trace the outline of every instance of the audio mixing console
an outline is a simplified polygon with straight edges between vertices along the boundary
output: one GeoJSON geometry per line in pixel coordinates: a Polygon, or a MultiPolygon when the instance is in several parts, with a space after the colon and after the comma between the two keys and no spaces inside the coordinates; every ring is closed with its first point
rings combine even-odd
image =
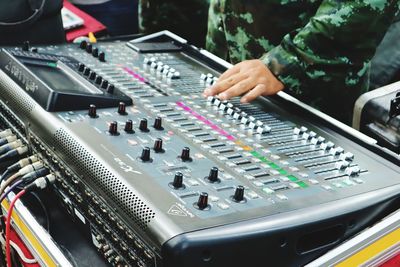
{"type": "Polygon", "coordinates": [[[163,266],[167,267],[236,266],[299,266],[310,261],[393,210],[400,196],[400,169],[395,159],[387,159],[368,149],[363,142],[304,110],[278,97],[260,99],[250,104],[241,104],[238,99],[222,101],[214,97],[204,98],[200,95],[206,87],[214,83],[224,68],[221,61],[168,32],[164,32],[127,42],[86,43],[32,48],[3,48],[0,53],[1,118],[35,151],[39,153],[50,169],[57,174],[56,190],[70,212],[92,236],[94,244],[113,266],[163,266]]]}

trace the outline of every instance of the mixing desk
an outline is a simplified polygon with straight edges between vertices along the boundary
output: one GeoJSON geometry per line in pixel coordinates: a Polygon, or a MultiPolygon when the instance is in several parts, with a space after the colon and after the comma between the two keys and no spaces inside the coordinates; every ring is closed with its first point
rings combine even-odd
{"type": "Polygon", "coordinates": [[[277,97],[260,99],[250,104],[241,104],[238,98],[223,102],[216,97],[202,98],[203,90],[214,83],[224,68],[220,61],[169,33],[165,32],[126,42],[110,42],[42,47],[4,48],[0,53],[1,116],[3,123],[12,128],[46,163],[58,175],[55,189],[69,211],[92,237],[94,244],[113,266],[163,266],[167,267],[238,266],[297,266],[305,264],[388,213],[397,205],[400,193],[400,170],[395,159],[386,159],[370,150],[363,142],[304,110],[277,97]]]}

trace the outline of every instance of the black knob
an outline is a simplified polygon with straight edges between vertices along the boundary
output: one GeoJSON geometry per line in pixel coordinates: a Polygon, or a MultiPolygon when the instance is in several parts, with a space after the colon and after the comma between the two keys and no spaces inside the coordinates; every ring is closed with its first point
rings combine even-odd
{"type": "Polygon", "coordinates": [[[85,67],[83,71],[83,75],[88,76],[89,75],[91,71],[90,68],[86,67],[85,67]]]}
{"type": "Polygon", "coordinates": [[[147,162],[151,161],[150,154],[150,149],[149,147],[145,147],[144,149],[143,147],[142,153],[140,158],[143,162],[147,162]]]}
{"type": "Polygon", "coordinates": [[[113,94],[114,92],[115,86],[113,84],[109,84],[107,87],[106,91],[108,92],[106,93],[113,94]]]}
{"type": "Polygon", "coordinates": [[[190,148],[188,147],[184,147],[182,150],[181,155],[180,157],[182,161],[192,161],[192,158],[190,156],[190,148]]]}
{"type": "Polygon", "coordinates": [[[212,183],[216,183],[220,182],[220,179],[218,177],[218,168],[216,167],[212,167],[207,178],[208,181],[212,183]]]}
{"type": "Polygon", "coordinates": [[[81,63],[79,63],[78,68],[78,70],[79,72],[83,72],[85,68],[85,64],[81,63]]]}
{"type": "Polygon", "coordinates": [[[22,50],[25,51],[29,51],[30,47],[30,42],[28,41],[24,41],[23,43],[22,50]]]}
{"type": "Polygon", "coordinates": [[[82,49],[86,49],[88,43],[86,42],[88,41],[83,40],[82,42],[81,40],[79,47],[82,49]]]}
{"type": "Polygon", "coordinates": [[[89,43],[88,45],[87,43],[86,50],[87,53],[92,53],[93,46],[91,46],[93,45],[89,43]]]}
{"type": "Polygon", "coordinates": [[[126,104],[123,102],[119,102],[118,111],[119,114],[121,115],[125,115],[127,114],[126,109],[126,104]]]}
{"type": "Polygon", "coordinates": [[[105,53],[104,52],[100,52],[98,56],[98,57],[101,62],[105,62],[106,61],[105,58],[105,53]]]}
{"type": "Polygon", "coordinates": [[[124,131],[128,133],[134,133],[133,127],[133,123],[132,120],[128,119],[125,124],[125,126],[124,131]]]}
{"type": "Polygon", "coordinates": [[[98,86],[99,85],[101,84],[103,80],[101,76],[97,76],[95,80],[95,82],[98,86]]]}
{"type": "Polygon", "coordinates": [[[241,202],[245,200],[244,195],[245,188],[242,186],[240,185],[236,187],[234,194],[232,197],[232,200],[236,202],[241,202]]]}
{"type": "Polygon", "coordinates": [[[163,140],[161,138],[157,138],[155,141],[154,146],[153,148],[156,153],[161,153],[165,152],[163,148],[163,140]]]}
{"type": "Polygon", "coordinates": [[[88,114],[91,118],[96,118],[97,116],[97,109],[95,105],[91,104],[89,107],[88,114]]]}
{"type": "Polygon", "coordinates": [[[99,52],[98,48],[93,48],[92,50],[92,54],[94,57],[98,57],[99,53],[99,52]]]}
{"type": "Polygon", "coordinates": [[[183,174],[181,172],[177,172],[175,175],[173,182],[171,184],[172,187],[176,189],[179,189],[184,187],[183,182],[183,174]]]}
{"type": "Polygon", "coordinates": [[[209,208],[208,201],[208,193],[204,192],[203,191],[200,195],[198,200],[196,204],[197,208],[201,210],[205,210],[205,209],[209,208]]]}
{"type": "Polygon", "coordinates": [[[106,89],[108,85],[109,84],[107,80],[103,80],[101,83],[101,87],[102,89],[106,89]]]}
{"type": "Polygon", "coordinates": [[[88,77],[89,77],[90,80],[95,80],[96,76],[97,76],[95,72],[93,71],[91,71],[88,77]]]}
{"type": "Polygon", "coordinates": [[[109,128],[109,133],[112,135],[117,135],[118,133],[118,125],[116,121],[114,121],[110,123],[109,128]]]}
{"type": "Polygon", "coordinates": [[[162,118],[160,117],[156,117],[154,123],[153,127],[157,130],[163,130],[164,128],[162,126],[162,118]]]}
{"type": "Polygon", "coordinates": [[[139,126],[139,129],[143,132],[147,132],[149,131],[148,126],[148,122],[146,118],[145,118],[141,119],[139,126]]]}

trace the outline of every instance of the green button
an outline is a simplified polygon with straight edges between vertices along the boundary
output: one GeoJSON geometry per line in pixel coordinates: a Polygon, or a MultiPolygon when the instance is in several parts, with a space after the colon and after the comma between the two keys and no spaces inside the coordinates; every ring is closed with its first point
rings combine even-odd
{"type": "Polygon", "coordinates": [[[285,175],[287,174],[287,171],[283,169],[280,169],[278,170],[280,174],[285,175]]]}
{"type": "Polygon", "coordinates": [[[292,175],[289,175],[287,176],[290,181],[294,181],[295,182],[299,180],[296,176],[292,175]]]}
{"type": "Polygon", "coordinates": [[[262,156],[258,158],[260,159],[260,160],[265,163],[269,163],[269,161],[264,157],[262,156]]]}
{"type": "Polygon", "coordinates": [[[276,164],[271,162],[270,164],[269,162],[270,167],[274,169],[280,169],[280,167],[276,164]]]}
{"type": "Polygon", "coordinates": [[[305,183],[306,182],[301,181],[297,182],[297,183],[300,187],[305,188],[309,186],[305,183]]]}
{"type": "Polygon", "coordinates": [[[249,152],[254,156],[256,157],[260,157],[261,156],[258,152],[254,151],[249,152]]]}

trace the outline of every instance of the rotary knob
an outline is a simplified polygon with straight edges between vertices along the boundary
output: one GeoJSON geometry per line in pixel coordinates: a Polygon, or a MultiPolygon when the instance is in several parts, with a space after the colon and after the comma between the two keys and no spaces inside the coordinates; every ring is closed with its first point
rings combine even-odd
{"type": "Polygon", "coordinates": [[[112,135],[118,135],[118,125],[116,121],[114,121],[109,124],[109,128],[108,132],[112,135]]]}
{"type": "Polygon", "coordinates": [[[95,105],[91,104],[89,107],[88,113],[89,117],[93,118],[97,118],[97,109],[95,105]]]}
{"type": "Polygon", "coordinates": [[[141,120],[139,124],[139,127],[140,131],[145,132],[149,132],[148,126],[148,122],[146,118],[145,118],[141,119],[141,120]]]}
{"type": "Polygon", "coordinates": [[[134,133],[133,126],[133,124],[132,120],[128,119],[125,124],[124,131],[131,134],[134,133]]]}
{"type": "Polygon", "coordinates": [[[204,192],[203,191],[200,195],[198,200],[194,207],[196,207],[201,210],[206,210],[210,209],[210,205],[208,203],[208,193],[204,192]]]}
{"type": "Polygon", "coordinates": [[[153,148],[156,153],[163,153],[166,151],[163,148],[163,140],[161,138],[157,138],[155,141],[154,146],[153,148]]]}
{"type": "Polygon", "coordinates": [[[207,180],[211,183],[219,183],[220,181],[220,179],[218,177],[218,173],[219,171],[217,167],[212,167],[210,170],[209,174],[206,178],[206,180],[207,180]]]}
{"type": "Polygon", "coordinates": [[[123,102],[119,102],[118,111],[119,114],[121,115],[125,115],[127,114],[126,109],[126,104],[123,102]]]}
{"type": "Polygon", "coordinates": [[[105,53],[104,52],[100,52],[98,56],[98,57],[101,62],[105,62],[106,61],[105,57],[105,53]]]}
{"type": "Polygon", "coordinates": [[[184,189],[185,187],[183,183],[183,174],[181,172],[177,172],[174,177],[174,179],[172,183],[170,183],[170,186],[175,189],[184,189]]]}
{"type": "Polygon", "coordinates": [[[152,160],[150,156],[150,152],[151,152],[149,147],[144,147],[141,154],[140,159],[144,162],[151,162],[152,160]]]}
{"type": "Polygon", "coordinates": [[[233,196],[231,197],[234,202],[241,203],[245,202],[245,199],[244,194],[245,188],[242,186],[240,185],[236,187],[235,191],[233,196]]]}
{"type": "Polygon", "coordinates": [[[86,49],[85,47],[87,53],[92,53],[93,45],[92,47],[92,43],[91,45],[90,43],[86,45],[86,49]]]}
{"type": "Polygon", "coordinates": [[[164,128],[162,126],[162,118],[160,117],[156,117],[154,123],[153,127],[157,130],[163,130],[164,128]]]}
{"type": "Polygon", "coordinates": [[[99,56],[99,52],[98,48],[93,48],[92,50],[92,54],[94,57],[98,57],[99,56]]]}
{"type": "Polygon", "coordinates": [[[192,161],[192,158],[190,156],[190,148],[188,147],[184,147],[182,150],[181,154],[180,159],[185,162],[188,161],[192,161]]]}

